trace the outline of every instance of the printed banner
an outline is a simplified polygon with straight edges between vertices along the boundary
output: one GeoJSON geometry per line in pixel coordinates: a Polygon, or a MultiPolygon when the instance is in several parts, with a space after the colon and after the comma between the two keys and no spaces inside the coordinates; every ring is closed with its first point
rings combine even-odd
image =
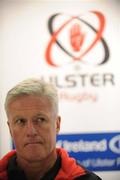
{"type": "Polygon", "coordinates": [[[58,135],[57,140],[57,147],[62,147],[65,149],[66,149],[70,156],[74,157],[77,161],[88,169],[94,171],[103,171],[116,170],[120,170],[120,132],[116,132],[116,133],[93,133],[84,134],[86,133],[80,134],[62,134],[58,135]]]}

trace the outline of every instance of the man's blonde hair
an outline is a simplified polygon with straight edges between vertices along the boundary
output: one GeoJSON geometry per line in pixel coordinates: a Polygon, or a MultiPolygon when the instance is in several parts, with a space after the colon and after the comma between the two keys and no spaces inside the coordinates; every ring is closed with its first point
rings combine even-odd
{"type": "Polygon", "coordinates": [[[21,96],[25,96],[32,95],[42,97],[47,97],[51,104],[55,107],[56,113],[58,113],[58,97],[57,88],[51,83],[46,82],[43,80],[35,78],[30,78],[32,79],[27,79],[19,83],[14,87],[10,90],[8,91],[5,101],[5,109],[7,114],[8,107],[10,102],[14,101],[17,98],[21,96]]]}

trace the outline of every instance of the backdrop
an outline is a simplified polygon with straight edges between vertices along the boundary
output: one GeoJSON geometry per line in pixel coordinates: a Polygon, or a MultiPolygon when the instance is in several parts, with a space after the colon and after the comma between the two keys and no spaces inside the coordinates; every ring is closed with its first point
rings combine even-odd
{"type": "Polygon", "coordinates": [[[120,174],[120,114],[119,110],[120,104],[120,75],[119,71],[120,63],[119,59],[120,33],[120,5],[119,0],[90,0],[77,0],[71,1],[63,0],[59,1],[19,0],[5,0],[0,2],[0,59],[1,63],[0,70],[0,144],[0,158],[12,148],[11,140],[6,122],[7,120],[4,109],[4,101],[7,91],[18,82],[30,77],[38,77],[54,83],[58,89],[60,102],[59,105],[59,114],[61,115],[62,121],[60,134],[57,138],[57,146],[63,147],[74,157],[81,163],[89,169],[94,171],[106,180],[119,180],[120,174]]]}

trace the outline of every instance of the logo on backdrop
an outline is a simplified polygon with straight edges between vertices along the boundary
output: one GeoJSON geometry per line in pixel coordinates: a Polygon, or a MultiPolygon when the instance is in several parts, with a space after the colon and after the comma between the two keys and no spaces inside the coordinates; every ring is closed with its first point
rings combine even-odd
{"type": "Polygon", "coordinates": [[[90,11],[88,14],[79,16],[69,16],[59,13],[53,15],[49,18],[48,23],[48,29],[51,35],[51,38],[49,42],[47,47],[45,57],[46,55],[46,60],[49,66],[56,67],[62,66],[69,63],[73,63],[76,61],[86,64],[99,65],[105,64],[108,61],[109,57],[109,50],[106,42],[104,38],[103,39],[103,34],[105,26],[105,18],[103,14],[101,12],[97,11],[90,11]],[[62,62],[58,62],[57,57],[59,53],[59,57],[61,56],[60,61],[62,62]],[[64,59],[60,54],[62,53],[64,55],[64,59]],[[69,61],[65,62],[65,58],[69,59],[67,60],[69,61]],[[57,53],[57,56],[53,55],[57,53]]]}
{"type": "Polygon", "coordinates": [[[118,136],[113,137],[110,142],[109,147],[110,148],[112,152],[120,154],[120,135],[116,135],[118,136]]]}
{"type": "Polygon", "coordinates": [[[41,78],[53,83],[59,88],[59,92],[61,101],[73,102],[77,103],[86,102],[98,102],[99,94],[94,91],[94,89],[89,90],[91,86],[91,88],[95,88],[110,87],[115,85],[115,78],[113,72],[104,72],[100,71],[95,72],[91,67],[100,67],[102,70],[103,65],[107,64],[110,56],[109,49],[107,43],[104,38],[104,35],[106,22],[104,14],[99,11],[90,11],[77,16],[71,16],[63,13],[57,13],[50,16],[48,20],[48,29],[50,33],[50,39],[45,50],[45,62],[47,62],[47,68],[52,67],[52,72],[48,75],[42,75],[41,78]],[[64,70],[64,67],[67,67],[67,70],[64,70]],[[62,71],[62,73],[57,73],[60,72],[62,71]]]}
{"type": "Polygon", "coordinates": [[[89,169],[93,171],[103,171],[120,170],[120,133],[118,132],[114,133],[100,133],[72,134],[62,134],[58,135],[57,140],[57,146],[65,148],[72,157],[76,158],[77,161],[84,166],[89,169]]]}

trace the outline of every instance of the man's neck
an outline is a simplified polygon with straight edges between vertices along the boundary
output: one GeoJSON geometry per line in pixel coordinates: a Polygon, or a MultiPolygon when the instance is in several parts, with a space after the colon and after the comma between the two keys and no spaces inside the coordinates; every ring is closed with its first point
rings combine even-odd
{"type": "Polygon", "coordinates": [[[19,156],[17,156],[17,162],[18,166],[22,168],[23,169],[26,176],[28,180],[39,180],[41,178],[52,168],[56,161],[57,157],[57,154],[55,149],[54,151],[49,154],[49,156],[44,159],[36,161],[33,161],[27,160],[19,156]]]}

